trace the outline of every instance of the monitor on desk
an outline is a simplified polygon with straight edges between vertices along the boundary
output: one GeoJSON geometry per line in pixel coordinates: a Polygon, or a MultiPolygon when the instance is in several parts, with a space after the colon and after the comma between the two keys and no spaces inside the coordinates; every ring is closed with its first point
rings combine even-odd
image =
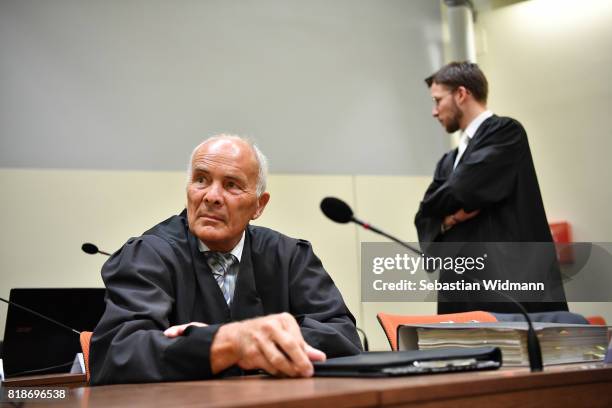
{"type": "MultiPolygon", "coordinates": [[[[33,375],[69,372],[76,354],[80,352],[79,335],[68,329],[37,316],[13,305],[9,305],[6,320],[3,349],[3,362],[5,375],[9,377],[23,375],[33,375]]],[[[79,331],[92,331],[104,312],[104,288],[16,288],[10,290],[10,301],[26,307],[79,331]]]]}

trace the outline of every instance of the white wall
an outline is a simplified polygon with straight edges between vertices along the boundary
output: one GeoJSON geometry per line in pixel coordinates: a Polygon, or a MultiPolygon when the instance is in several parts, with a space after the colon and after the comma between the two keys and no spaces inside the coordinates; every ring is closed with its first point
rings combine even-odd
{"type": "MultiPolygon", "coordinates": [[[[612,242],[612,217],[609,212],[612,195],[612,185],[609,180],[612,173],[610,154],[612,150],[612,83],[610,76],[612,55],[612,2],[601,0],[532,0],[479,13],[477,24],[478,61],[487,75],[490,83],[490,106],[496,113],[517,118],[523,123],[527,131],[549,221],[566,220],[572,224],[575,241],[612,242]]],[[[601,313],[612,323],[612,303],[583,303],[570,305],[571,310],[586,314],[601,313]]],[[[608,272],[612,275],[612,264],[608,272]]]]}

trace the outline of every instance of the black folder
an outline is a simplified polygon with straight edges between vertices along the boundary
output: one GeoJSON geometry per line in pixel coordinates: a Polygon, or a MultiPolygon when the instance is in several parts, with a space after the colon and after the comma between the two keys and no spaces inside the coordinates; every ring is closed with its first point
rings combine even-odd
{"type": "Polygon", "coordinates": [[[496,347],[481,347],[477,348],[448,348],[432,350],[414,350],[408,351],[368,352],[353,356],[332,358],[324,362],[314,362],[315,376],[324,377],[387,377],[411,375],[497,369],[502,366],[502,355],[500,349],[496,347]]]}

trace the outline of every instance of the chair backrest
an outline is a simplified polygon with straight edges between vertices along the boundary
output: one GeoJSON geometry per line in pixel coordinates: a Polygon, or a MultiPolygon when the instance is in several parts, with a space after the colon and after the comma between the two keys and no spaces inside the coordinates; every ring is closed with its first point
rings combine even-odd
{"type": "Polygon", "coordinates": [[[91,382],[90,381],[89,357],[90,342],[93,333],[88,331],[82,331],[80,334],[80,342],[82,350],[85,367],[87,383],[91,382]]]}
{"type": "Polygon", "coordinates": [[[592,316],[587,316],[585,317],[589,324],[594,325],[607,325],[607,323],[604,317],[599,315],[594,315],[592,316]]]}
{"type": "Polygon", "coordinates": [[[377,318],[385,333],[392,350],[398,351],[397,340],[397,329],[399,325],[406,324],[421,324],[451,322],[461,323],[474,322],[496,322],[497,320],[493,314],[482,311],[474,311],[470,312],[421,316],[415,315],[395,315],[383,313],[378,313],[377,318]]]}

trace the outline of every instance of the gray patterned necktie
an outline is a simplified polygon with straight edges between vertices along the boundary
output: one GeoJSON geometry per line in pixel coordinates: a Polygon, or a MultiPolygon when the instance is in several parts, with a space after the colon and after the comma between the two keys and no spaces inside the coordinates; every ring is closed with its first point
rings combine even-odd
{"type": "Polygon", "coordinates": [[[234,255],[210,251],[206,253],[207,257],[207,262],[222,292],[227,304],[230,304],[234,293],[236,280],[236,274],[231,267],[237,260],[234,255]]]}

